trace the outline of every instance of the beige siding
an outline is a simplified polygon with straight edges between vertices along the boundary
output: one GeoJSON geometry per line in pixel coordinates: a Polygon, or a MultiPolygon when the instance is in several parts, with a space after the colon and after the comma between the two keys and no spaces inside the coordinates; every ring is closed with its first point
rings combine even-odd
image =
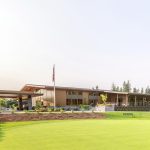
{"type": "Polygon", "coordinates": [[[88,105],[89,101],[89,93],[88,92],[84,92],[82,93],[83,99],[83,104],[84,104],[88,105]]]}
{"type": "Polygon", "coordinates": [[[66,106],[66,91],[64,90],[56,90],[56,106],[66,106]]]}

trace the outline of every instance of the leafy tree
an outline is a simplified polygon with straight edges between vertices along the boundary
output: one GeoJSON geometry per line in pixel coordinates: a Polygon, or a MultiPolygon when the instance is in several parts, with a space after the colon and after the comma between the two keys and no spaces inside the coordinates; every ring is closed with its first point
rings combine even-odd
{"type": "Polygon", "coordinates": [[[0,99],[0,109],[1,111],[1,107],[6,107],[6,103],[5,99],[1,98],[0,99]]]}
{"type": "Polygon", "coordinates": [[[2,107],[6,107],[6,103],[5,99],[1,98],[0,99],[0,106],[2,107]]]}
{"type": "Polygon", "coordinates": [[[101,94],[100,97],[103,102],[104,106],[105,105],[108,97],[107,94],[101,94]]]}
{"type": "Polygon", "coordinates": [[[6,100],[6,107],[11,108],[15,107],[13,106],[18,107],[18,101],[16,100],[15,100],[10,99],[6,100]]]}

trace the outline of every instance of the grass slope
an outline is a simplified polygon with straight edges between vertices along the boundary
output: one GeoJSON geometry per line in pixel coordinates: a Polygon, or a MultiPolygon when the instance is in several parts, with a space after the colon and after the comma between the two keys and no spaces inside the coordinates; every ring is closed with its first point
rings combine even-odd
{"type": "Polygon", "coordinates": [[[47,121],[25,122],[17,122],[1,124],[0,133],[1,138],[0,139],[0,149],[3,150],[46,150],[101,150],[99,149],[106,150],[139,150],[143,149],[145,150],[149,150],[150,144],[150,120],[147,119],[146,118],[150,118],[150,113],[143,113],[135,112],[134,118],[124,118],[124,120],[121,118],[122,114],[121,112],[117,113],[107,113],[107,120],[75,120],[53,121],[47,121]],[[145,118],[145,119],[141,120],[137,119],[145,118]]]}

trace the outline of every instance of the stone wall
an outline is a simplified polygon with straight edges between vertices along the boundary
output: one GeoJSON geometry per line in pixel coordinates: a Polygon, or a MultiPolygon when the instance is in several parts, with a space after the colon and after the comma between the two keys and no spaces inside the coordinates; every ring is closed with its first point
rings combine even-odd
{"type": "Polygon", "coordinates": [[[45,120],[59,120],[76,119],[101,119],[105,118],[105,115],[101,113],[48,113],[46,114],[42,113],[36,114],[38,113],[26,113],[22,114],[0,114],[0,122],[4,122],[17,121],[28,121],[45,120]]]}

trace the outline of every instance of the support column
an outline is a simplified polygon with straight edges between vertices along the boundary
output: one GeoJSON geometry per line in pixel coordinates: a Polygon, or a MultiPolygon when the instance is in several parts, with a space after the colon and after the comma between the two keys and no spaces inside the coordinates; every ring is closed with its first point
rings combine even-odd
{"type": "Polygon", "coordinates": [[[30,94],[28,97],[28,110],[32,110],[32,96],[30,94]]]}
{"type": "Polygon", "coordinates": [[[146,99],[147,98],[143,97],[143,106],[145,106],[146,99]]]}
{"type": "Polygon", "coordinates": [[[23,108],[22,97],[19,97],[19,101],[18,102],[19,106],[19,110],[23,110],[23,108]]]}
{"type": "Polygon", "coordinates": [[[134,106],[137,106],[137,97],[135,95],[135,99],[134,106]]]}
{"type": "Polygon", "coordinates": [[[117,95],[117,101],[116,103],[117,107],[119,102],[118,101],[118,93],[117,95]]]}
{"type": "Polygon", "coordinates": [[[126,95],[126,106],[128,106],[128,95],[126,95]]]}

